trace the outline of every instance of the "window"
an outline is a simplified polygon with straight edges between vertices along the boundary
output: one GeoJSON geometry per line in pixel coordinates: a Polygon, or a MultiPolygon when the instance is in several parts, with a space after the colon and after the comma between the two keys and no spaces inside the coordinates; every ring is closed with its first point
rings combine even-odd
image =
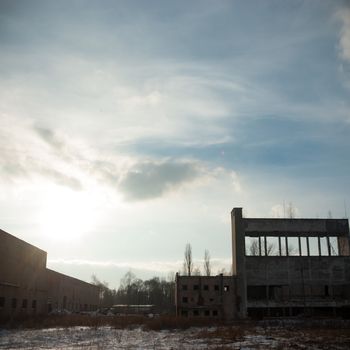
{"type": "Polygon", "coordinates": [[[204,313],[205,316],[210,316],[210,311],[209,310],[205,310],[204,313]]]}
{"type": "Polygon", "coordinates": [[[199,311],[198,310],[194,310],[193,313],[194,316],[199,316],[199,311]]]}
{"type": "Polygon", "coordinates": [[[212,298],[210,298],[209,301],[212,302],[215,300],[212,298]]]}
{"type": "Polygon", "coordinates": [[[213,316],[217,316],[218,315],[218,311],[217,310],[213,310],[213,316]]]}
{"type": "Polygon", "coordinates": [[[224,292],[228,292],[229,291],[229,287],[230,286],[226,285],[224,287],[224,292]]]}
{"type": "Polygon", "coordinates": [[[182,297],[182,302],[184,303],[188,303],[188,298],[186,297],[182,297]]]}
{"type": "Polygon", "coordinates": [[[37,303],[37,301],[36,300],[32,300],[32,308],[35,309],[36,309],[37,303]]]}
{"type": "Polygon", "coordinates": [[[17,299],[15,298],[13,298],[11,304],[12,308],[14,308],[14,310],[17,306],[17,299]]]}
{"type": "Polygon", "coordinates": [[[0,297],[0,308],[3,308],[5,305],[5,298],[4,297],[0,297]]]}
{"type": "Polygon", "coordinates": [[[22,302],[22,308],[27,308],[27,299],[23,299],[22,302]]]}
{"type": "Polygon", "coordinates": [[[182,316],[187,317],[188,315],[188,311],[186,310],[182,310],[181,313],[182,316]]]}
{"type": "Polygon", "coordinates": [[[214,289],[215,291],[219,291],[219,285],[214,285],[214,289]]]}
{"type": "Polygon", "coordinates": [[[188,288],[188,286],[186,285],[182,285],[182,290],[186,291],[188,288]]]}
{"type": "Polygon", "coordinates": [[[199,285],[193,285],[193,290],[199,290],[199,285]]]}
{"type": "Polygon", "coordinates": [[[208,285],[204,285],[203,288],[204,291],[208,291],[209,290],[209,286],[208,285]]]}

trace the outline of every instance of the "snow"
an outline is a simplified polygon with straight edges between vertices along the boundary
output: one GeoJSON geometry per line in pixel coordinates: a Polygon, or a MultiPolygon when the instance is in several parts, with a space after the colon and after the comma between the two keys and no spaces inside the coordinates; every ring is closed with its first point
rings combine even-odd
{"type": "Polygon", "coordinates": [[[173,330],[151,331],[140,328],[128,329],[116,329],[112,327],[70,327],[68,328],[55,328],[35,330],[31,329],[0,330],[0,349],[49,349],[76,350],[143,349],[158,349],[162,350],[181,349],[240,349],[244,350],[259,349],[348,349],[349,343],[347,338],[344,347],[330,347],[326,344],[322,344],[322,338],[317,345],[310,343],[310,339],[302,336],[288,335],[285,330],[276,331],[255,327],[240,333],[236,336],[225,336],[225,331],[219,330],[215,327],[192,328],[185,330],[173,330]]]}

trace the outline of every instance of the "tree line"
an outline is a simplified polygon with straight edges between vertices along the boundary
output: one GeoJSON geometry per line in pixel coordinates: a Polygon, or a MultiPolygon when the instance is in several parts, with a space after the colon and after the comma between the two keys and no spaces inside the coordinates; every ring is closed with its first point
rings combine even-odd
{"type": "Polygon", "coordinates": [[[92,276],[92,283],[100,287],[100,307],[104,308],[119,304],[130,305],[154,305],[156,313],[169,312],[174,311],[175,289],[175,276],[170,274],[168,279],[156,277],[143,281],[142,279],[137,278],[135,274],[130,271],[128,271],[121,280],[120,285],[118,289],[110,289],[107,282],[100,281],[96,276],[92,276]]]}

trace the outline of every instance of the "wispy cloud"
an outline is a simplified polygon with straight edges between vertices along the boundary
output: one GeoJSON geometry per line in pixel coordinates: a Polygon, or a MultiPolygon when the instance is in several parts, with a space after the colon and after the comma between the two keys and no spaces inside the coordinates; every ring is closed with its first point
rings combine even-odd
{"type": "MultiPolygon", "coordinates": [[[[77,259],[49,259],[48,262],[51,266],[56,265],[64,265],[81,266],[81,265],[97,267],[112,268],[129,269],[151,271],[155,273],[163,273],[181,271],[183,266],[183,261],[179,260],[175,261],[133,261],[129,262],[105,261],[100,261],[77,259]]],[[[223,269],[230,272],[230,266],[232,262],[229,258],[225,259],[211,259],[213,274],[223,269]]],[[[203,265],[203,260],[194,260],[194,265],[202,271],[203,265]]]]}
{"type": "Polygon", "coordinates": [[[341,7],[337,12],[337,16],[341,23],[341,29],[339,35],[339,42],[340,56],[343,60],[349,62],[350,64],[350,7],[341,7]]]}

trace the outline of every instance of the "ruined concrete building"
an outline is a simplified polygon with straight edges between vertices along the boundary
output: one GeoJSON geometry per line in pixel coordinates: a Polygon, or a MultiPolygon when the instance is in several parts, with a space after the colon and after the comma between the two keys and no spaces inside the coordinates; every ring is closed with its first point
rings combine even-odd
{"type": "Polygon", "coordinates": [[[350,262],[349,225],[347,219],[276,219],[242,218],[242,208],[234,208],[231,213],[232,233],[232,276],[176,276],[176,311],[179,316],[219,317],[225,319],[244,318],[248,316],[292,316],[300,314],[315,315],[339,315],[348,317],[350,309],[350,262]]]}
{"type": "Polygon", "coordinates": [[[0,230],[0,318],[17,315],[30,314],[45,314],[55,309],[60,310],[65,309],[71,311],[89,311],[97,309],[99,301],[99,288],[96,286],[66,275],[50,270],[46,268],[47,253],[44,251],[19,239],[4,231],[0,230]]]}

